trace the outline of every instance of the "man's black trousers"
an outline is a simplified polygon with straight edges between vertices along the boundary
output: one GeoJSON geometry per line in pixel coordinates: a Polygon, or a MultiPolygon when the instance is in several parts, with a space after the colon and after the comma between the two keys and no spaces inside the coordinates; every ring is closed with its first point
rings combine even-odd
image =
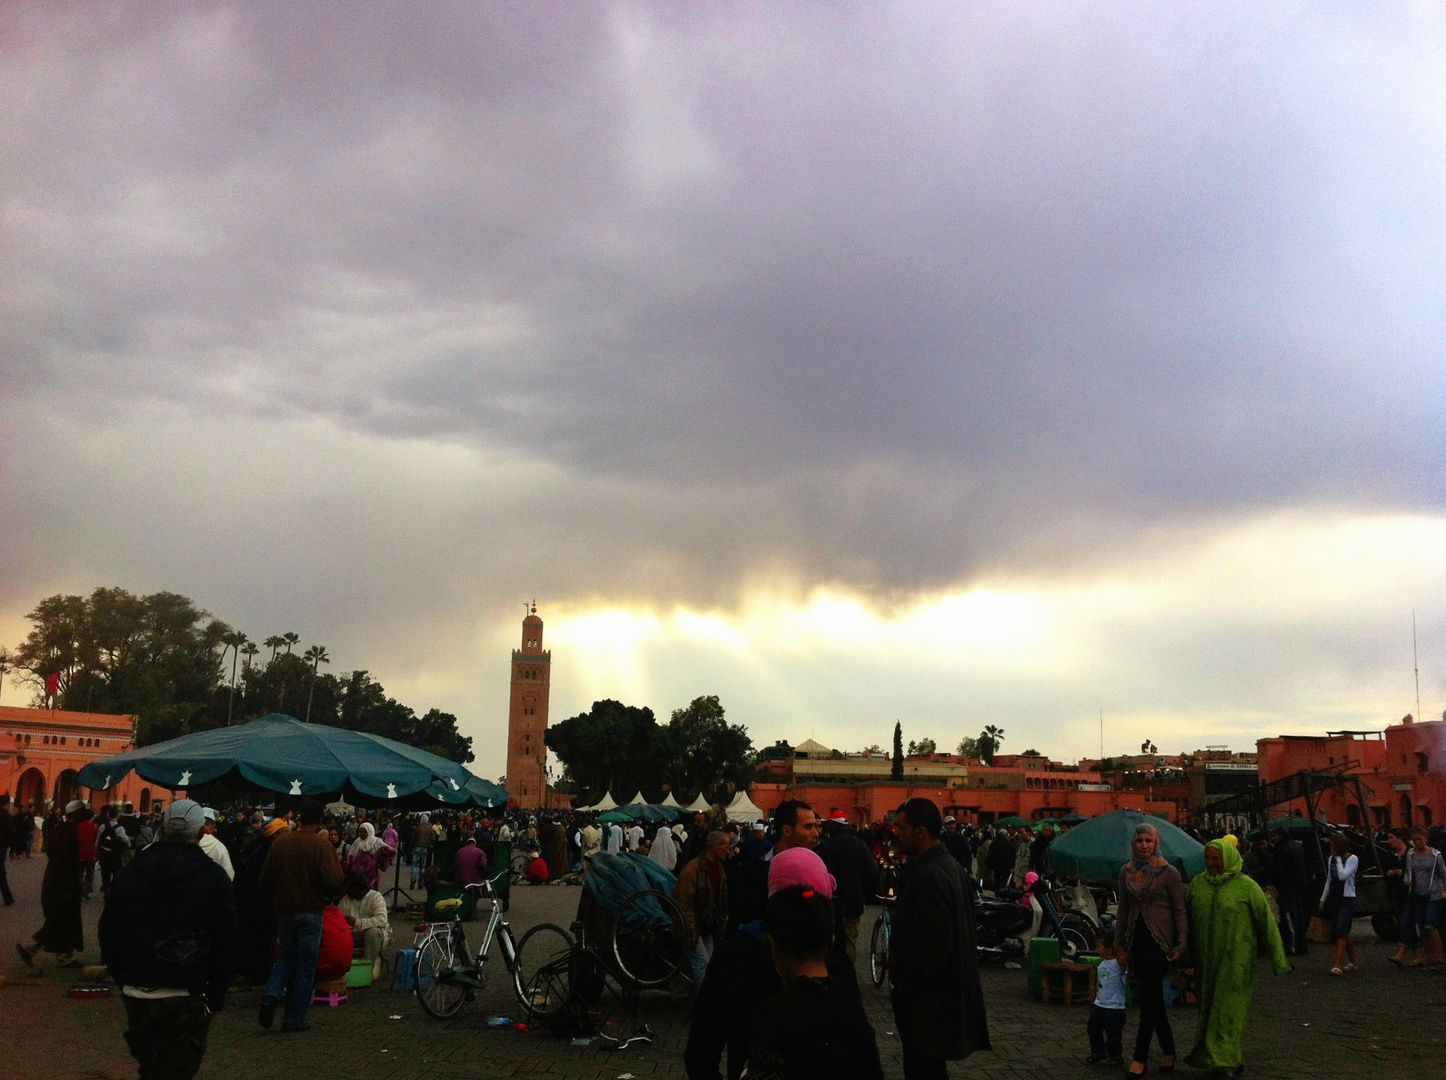
{"type": "Polygon", "coordinates": [[[122,995],[129,1023],[125,1038],[133,1056],[138,1063],[140,1080],[191,1080],[199,1069],[204,1055],[211,1014],[202,998],[193,996],[158,999],[141,999],[122,995]]]}

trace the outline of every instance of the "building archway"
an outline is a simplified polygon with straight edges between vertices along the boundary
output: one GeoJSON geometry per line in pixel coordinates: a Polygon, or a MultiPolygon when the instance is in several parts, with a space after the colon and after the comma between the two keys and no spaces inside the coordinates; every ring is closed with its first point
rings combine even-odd
{"type": "Polygon", "coordinates": [[[151,808],[151,790],[147,787],[141,789],[140,795],[139,812],[144,814],[149,812],[151,808]]]}
{"type": "Polygon", "coordinates": [[[78,774],[76,770],[67,769],[61,772],[56,780],[54,797],[56,806],[63,811],[66,804],[78,796],[78,774]]]}
{"type": "Polygon", "coordinates": [[[1414,819],[1411,795],[1409,792],[1403,792],[1400,796],[1400,803],[1402,815],[1402,827],[1409,828],[1415,824],[1414,819]]]}
{"type": "Polygon", "coordinates": [[[31,767],[22,773],[17,786],[15,800],[18,805],[27,809],[43,813],[46,794],[46,781],[39,769],[31,767]]]}

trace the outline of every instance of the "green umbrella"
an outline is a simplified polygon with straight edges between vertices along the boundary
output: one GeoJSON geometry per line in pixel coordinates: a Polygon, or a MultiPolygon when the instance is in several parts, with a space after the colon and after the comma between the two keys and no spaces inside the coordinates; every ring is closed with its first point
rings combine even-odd
{"type": "Polygon", "coordinates": [[[1006,827],[1022,827],[1029,826],[1029,822],[1018,816],[1011,816],[998,820],[995,824],[1006,827]]]}
{"type": "Polygon", "coordinates": [[[1033,824],[1033,829],[1036,833],[1042,831],[1043,826],[1047,824],[1055,826],[1058,833],[1061,819],[1051,819],[1043,819],[1038,821],[1033,824]]]}
{"type": "Polygon", "coordinates": [[[1131,846],[1136,826],[1143,822],[1155,827],[1160,837],[1159,853],[1187,877],[1202,873],[1204,868],[1203,845],[1167,821],[1132,810],[1118,810],[1092,818],[1062,835],[1049,847],[1047,856],[1049,867],[1056,874],[1088,881],[1113,882],[1117,880],[1121,869],[1131,856],[1131,846]]]}
{"type": "Polygon", "coordinates": [[[685,812],[674,808],[634,803],[598,815],[597,821],[608,823],[640,820],[652,824],[666,824],[674,822],[685,812]]]}
{"type": "Polygon", "coordinates": [[[403,807],[495,805],[495,793],[467,785],[477,779],[461,765],[412,746],[367,733],[303,722],[285,715],[272,714],[250,723],[198,732],[88,764],[79,772],[79,784],[97,790],[107,790],[132,770],[145,781],[172,789],[187,789],[224,779],[287,795],[324,796],[340,794],[353,804],[403,807]]]}

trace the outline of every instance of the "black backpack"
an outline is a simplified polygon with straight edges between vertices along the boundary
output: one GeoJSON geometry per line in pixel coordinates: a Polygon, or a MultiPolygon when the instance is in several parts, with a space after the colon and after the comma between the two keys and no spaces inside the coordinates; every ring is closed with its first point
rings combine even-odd
{"type": "Polygon", "coordinates": [[[97,837],[97,851],[101,853],[110,854],[123,850],[123,845],[119,832],[119,828],[116,822],[108,819],[102,826],[97,837]]]}

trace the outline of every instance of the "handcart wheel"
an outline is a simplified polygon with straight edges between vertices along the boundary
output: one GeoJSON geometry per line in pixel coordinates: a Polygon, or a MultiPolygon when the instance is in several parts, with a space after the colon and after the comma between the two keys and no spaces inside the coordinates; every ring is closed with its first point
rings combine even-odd
{"type": "Polygon", "coordinates": [[[567,1006],[571,992],[572,955],[574,947],[573,937],[559,925],[543,923],[532,927],[521,939],[517,948],[514,982],[520,1004],[533,1016],[547,1018],[557,1014],[567,1006]]]}
{"type": "Polygon", "coordinates": [[[613,920],[611,947],[619,972],[639,988],[654,988],[665,986],[688,958],[691,946],[690,935],[681,910],[673,898],[657,890],[646,890],[629,895],[618,908],[613,920]]]}

